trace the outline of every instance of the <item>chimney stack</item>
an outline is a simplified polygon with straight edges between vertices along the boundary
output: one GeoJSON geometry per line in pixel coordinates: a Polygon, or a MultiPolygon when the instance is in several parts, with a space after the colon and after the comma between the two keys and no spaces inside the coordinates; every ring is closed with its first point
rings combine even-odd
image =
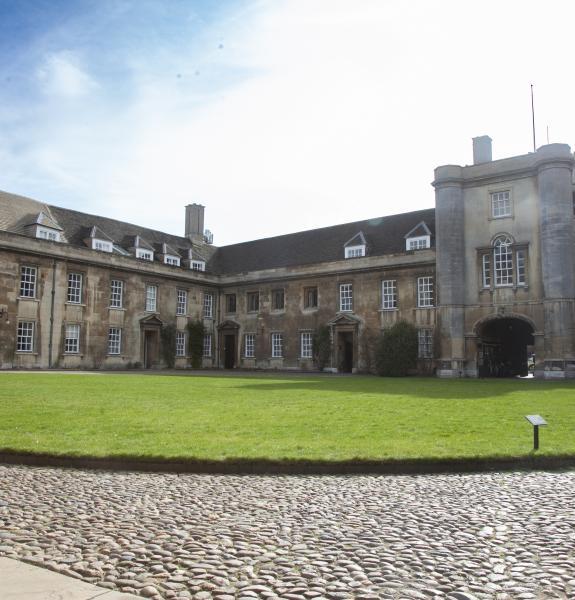
{"type": "Polygon", "coordinates": [[[186,206],[185,236],[193,242],[202,243],[204,238],[204,206],[199,204],[194,203],[186,206]]]}
{"type": "Polygon", "coordinates": [[[473,138],[473,164],[476,165],[493,161],[492,160],[492,140],[489,136],[486,135],[473,138]]]}

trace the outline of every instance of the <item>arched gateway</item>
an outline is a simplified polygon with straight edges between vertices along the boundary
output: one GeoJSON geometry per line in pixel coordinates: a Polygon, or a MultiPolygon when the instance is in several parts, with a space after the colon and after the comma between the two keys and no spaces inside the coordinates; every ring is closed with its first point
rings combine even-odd
{"type": "Polygon", "coordinates": [[[509,377],[528,374],[529,368],[528,361],[533,352],[534,340],[534,329],[530,322],[522,318],[516,317],[495,317],[479,322],[476,329],[479,340],[478,347],[478,373],[480,377],[509,377]]]}

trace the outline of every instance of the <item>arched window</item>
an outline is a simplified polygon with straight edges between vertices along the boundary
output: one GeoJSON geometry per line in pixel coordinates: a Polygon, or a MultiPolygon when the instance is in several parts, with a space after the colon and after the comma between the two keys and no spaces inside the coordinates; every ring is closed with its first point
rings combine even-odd
{"type": "Polygon", "coordinates": [[[513,261],[512,240],[507,236],[503,235],[496,238],[493,243],[493,247],[495,282],[495,286],[509,286],[513,285],[513,261]]]}

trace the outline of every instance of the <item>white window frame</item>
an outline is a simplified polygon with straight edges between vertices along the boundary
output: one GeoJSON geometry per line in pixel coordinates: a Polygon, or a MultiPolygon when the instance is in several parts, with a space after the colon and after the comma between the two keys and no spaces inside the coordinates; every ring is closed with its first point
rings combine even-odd
{"type": "Polygon", "coordinates": [[[515,273],[516,271],[516,286],[526,286],[526,250],[522,248],[516,250],[515,254],[516,266],[515,273]]]}
{"type": "Polygon", "coordinates": [[[165,255],[164,258],[164,263],[168,265],[175,266],[179,267],[180,265],[180,257],[179,257],[172,255],[165,255]]]}
{"type": "Polygon", "coordinates": [[[429,308],[434,306],[434,284],[432,276],[417,277],[417,308],[429,308]]]}
{"type": "Polygon", "coordinates": [[[108,335],[108,355],[117,355],[121,354],[122,338],[122,329],[115,327],[110,327],[108,335]]]}
{"type": "Polygon", "coordinates": [[[19,296],[22,298],[36,298],[37,269],[36,267],[27,265],[22,265],[20,269],[20,291],[19,296]]]}
{"type": "Polygon", "coordinates": [[[209,333],[204,335],[203,340],[203,357],[206,358],[210,358],[212,355],[212,334],[209,333]]]}
{"type": "Polygon", "coordinates": [[[255,333],[246,333],[244,337],[244,358],[255,358],[255,333]]]}
{"type": "Polygon", "coordinates": [[[393,279],[387,280],[382,280],[382,310],[393,310],[397,309],[397,281],[393,279]]]}
{"type": "Polygon", "coordinates": [[[280,332],[273,332],[271,335],[271,354],[272,358],[283,358],[283,334],[280,332]]]}
{"type": "Polygon", "coordinates": [[[310,332],[301,332],[300,337],[300,357],[305,359],[309,359],[313,358],[313,334],[310,332]]]}
{"type": "Polygon", "coordinates": [[[36,237],[40,239],[44,239],[49,241],[53,241],[60,242],[60,233],[59,231],[41,226],[37,226],[36,233],[36,237]]]}
{"type": "Polygon", "coordinates": [[[203,319],[213,319],[214,295],[212,292],[204,292],[203,315],[203,319]]]}
{"type": "Polygon", "coordinates": [[[123,308],[123,295],[124,283],[122,280],[112,279],[110,282],[110,308],[123,308]]]}
{"type": "Polygon", "coordinates": [[[495,287],[509,287],[513,285],[513,272],[514,270],[512,241],[510,237],[505,235],[500,235],[494,240],[493,245],[494,268],[495,282],[495,287]]]}
{"type": "Polygon", "coordinates": [[[64,353],[69,354],[79,354],[80,328],[80,324],[72,323],[65,325],[64,348],[64,353]]]}
{"type": "Polygon", "coordinates": [[[145,312],[157,312],[157,300],[158,286],[149,284],[146,287],[145,312]]]}
{"type": "Polygon", "coordinates": [[[177,289],[177,293],[176,314],[178,316],[185,316],[187,313],[187,291],[182,289],[177,289]]]}
{"type": "Polygon", "coordinates": [[[113,243],[109,241],[96,238],[92,238],[92,249],[98,251],[106,252],[111,253],[113,252],[113,243]]]}
{"type": "Polygon", "coordinates": [[[433,329],[418,329],[418,358],[423,359],[433,358],[433,329]]]}
{"type": "Polygon", "coordinates": [[[18,321],[17,326],[17,336],[16,351],[29,353],[34,352],[35,332],[35,321],[18,321]]]}
{"type": "Polygon", "coordinates": [[[186,353],[186,333],[182,331],[176,331],[176,348],[175,353],[176,357],[185,357],[186,353]]]}
{"type": "Polygon", "coordinates": [[[339,285],[339,308],[340,312],[353,312],[353,283],[344,283],[339,285]]]}
{"type": "Polygon", "coordinates": [[[67,298],[67,303],[76,304],[81,304],[82,298],[83,277],[81,273],[71,272],[68,275],[67,298]]]}
{"type": "Polygon", "coordinates": [[[201,271],[205,271],[205,261],[191,260],[190,263],[190,269],[192,270],[201,271]]]}
{"type": "Polygon", "coordinates": [[[490,206],[491,218],[496,219],[510,217],[512,216],[512,199],[510,190],[502,190],[498,191],[490,192],[490,206]]]}
{"type": "Polygon", "coordinates": [[[136,248],[136,258],[149,261],[153,261],[154,259],[154,255],[153,251],[142,248],[136,248]]]}
{"type": "Polygon", "coordinates": [[[482,287],[485,289],[491,289],[491,254],[482,254],[482,287]]]}
{"type": "Polygon", "coordinates": [[[357,245],[345,247],[345,259],[353,258],[364,257],[366,250],[366,245],[364,244],[362,245],[357,245]]]}
{"type": "Polygon", "coordinates": [[[406,250],[410,251],[413,250],[427,249],[430,248],[430,235],[411,237],[406,239],[406,250]]]}

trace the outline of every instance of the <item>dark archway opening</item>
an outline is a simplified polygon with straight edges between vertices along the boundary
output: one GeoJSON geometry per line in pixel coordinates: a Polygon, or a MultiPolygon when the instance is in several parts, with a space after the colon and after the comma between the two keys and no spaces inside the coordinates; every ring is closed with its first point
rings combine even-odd
{"type": "Polygon", "coordinates": [[[519,318],[495,318],[488,321],[481,326],[478,332],[480,339],[478,357],[479,377],[504,377],[525,376],[529,371],[529,360],[532,356],[534,342],[533,329],[530,324],[519,318]]]}

